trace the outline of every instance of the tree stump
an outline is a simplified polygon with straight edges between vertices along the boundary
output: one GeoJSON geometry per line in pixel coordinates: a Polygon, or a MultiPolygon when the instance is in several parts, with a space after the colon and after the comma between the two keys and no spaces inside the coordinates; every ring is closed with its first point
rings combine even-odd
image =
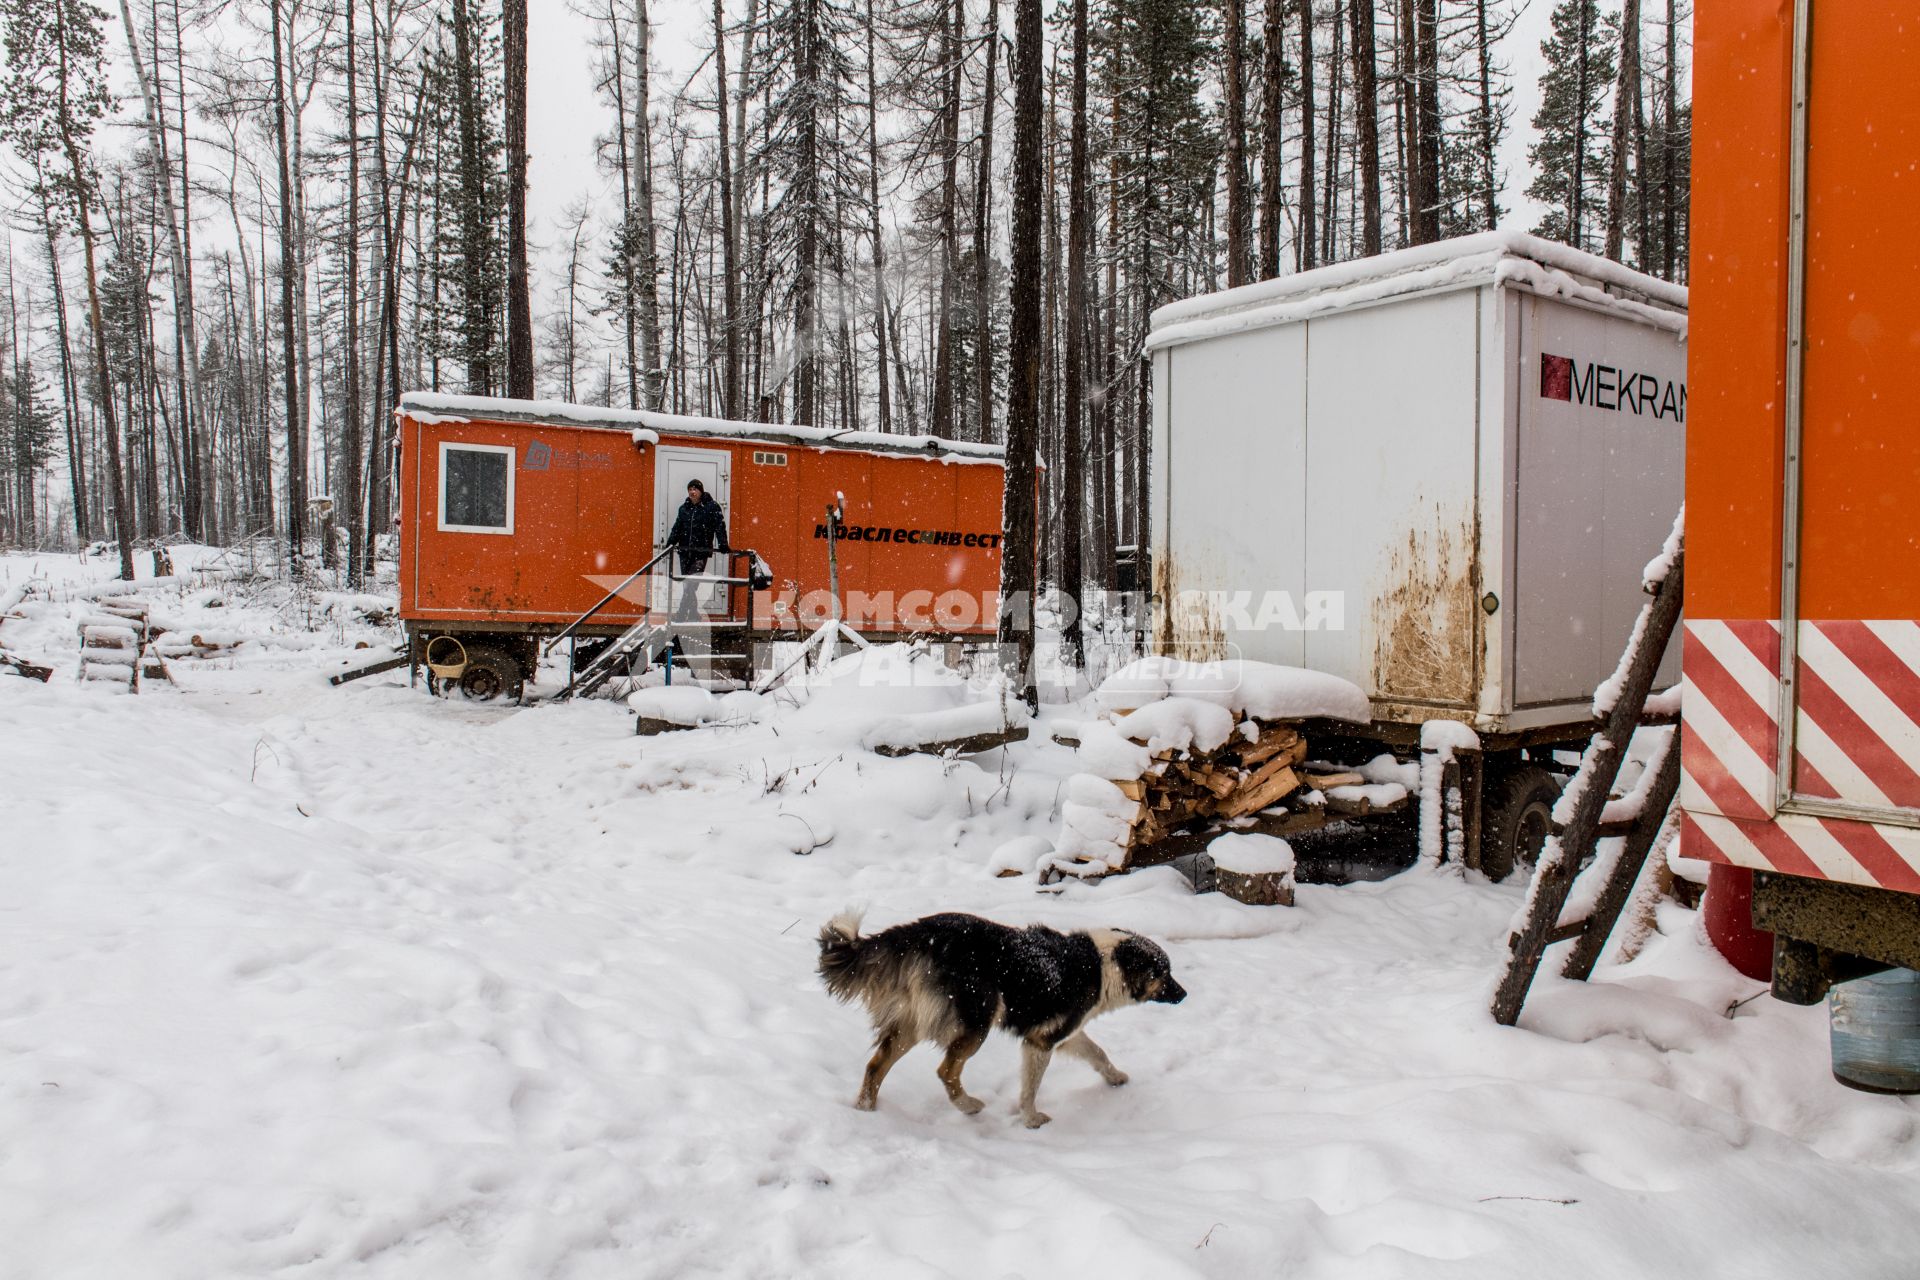
{"type": "Polygon", "coordinates": [[[1292,872],[1264,872],[1242,873],[1215,866],[1217,890],[1238,901],[1251,905],[1268,905],[1293,906],[1295,890],[1294,878],[1292,872]]]}

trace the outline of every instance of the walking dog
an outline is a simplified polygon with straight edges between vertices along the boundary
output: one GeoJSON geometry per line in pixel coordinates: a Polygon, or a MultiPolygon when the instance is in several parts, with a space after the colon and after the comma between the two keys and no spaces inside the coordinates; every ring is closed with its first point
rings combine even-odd
{"type": "Polygon", "coordinates": [[[1083,1059],[1112,1087],[1128,1081],[1084,1031],[1086,1023],[1101,1013],[1140,1002],[1178,1004],[1187,994],[1171,974],[1167,954],[1151,940],[1116,928],[1065,933],[1038,924],[1017,929],[964,913],[939,913],[863,937],[857,912],[845,912],[821,929],[818,968],[830,993],[841,1002],[864,1004],[875,1027],[875,1045],[855,1106],[873,1111],[882,1082],[896,1061],[920,1041],[932,1041],[946,1051],[937,1072],[953,1105],[966,1114],[978,1113],[984,1104],[962,1088],[961,1072],[996,1025],[1024,1042],[1020,1111],[1028,1128],[1038,1128],[1051,1118],[1036,1108],[1037,1091],[1055,1049],[1083,1059]]]}

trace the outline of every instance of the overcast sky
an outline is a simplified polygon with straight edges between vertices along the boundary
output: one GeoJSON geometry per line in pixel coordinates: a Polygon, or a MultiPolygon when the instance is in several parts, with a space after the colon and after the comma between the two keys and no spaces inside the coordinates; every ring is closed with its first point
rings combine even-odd
{"type": "MultiPolygon", "coordinates": [[[[595,139],[611,132],[611,108],[594,89],[592,39],[597,25],[580,15],[568,0],[533,0],[529,33],[529,215],[537,254],[554,273],[566,206],[584,196],[603,214],[617,201],[617,189],[595,161],[595,139]]],[[[1540,44],[1548,32],[1552,0],[1528,0],[1500,54],[1514,73],[1512,122],[1504,149],[1505,205],[1512,225],[1530,227],[1538,213],[1522,192],[1528,183],[1526,149],[1531,137],[1530,121],[1539,103],[1540,44]]],[[[703,0],[652,0],[656,110],[696,72],[704,79],[711,71],[702,65],[710,44],[711,5],[703,0]]]]}

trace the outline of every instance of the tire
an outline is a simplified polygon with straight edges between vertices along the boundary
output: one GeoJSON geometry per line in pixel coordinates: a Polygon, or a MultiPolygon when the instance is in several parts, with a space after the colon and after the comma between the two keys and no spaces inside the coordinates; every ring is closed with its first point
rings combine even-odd
{"type": "Polygon", "coordinates": [[[503,649],[489,645],[473,644],[467,646],[467,664],[465,670],[457,680],[436,679],[434,691],[440,695],[473,702],[518,701],[523,691],[524,673],[518,660],[503,649]]]}
{"type": "Polygon", "coordinates": [[[1503,773],[1486,786],[1483,814],[1480,869],[1491,881],[1502,881],[1520,865],[1532,868],[1552,827],[1552,809],[1563,787],[1559,776],[1537,766],[1523,765],[1503,773]]]}

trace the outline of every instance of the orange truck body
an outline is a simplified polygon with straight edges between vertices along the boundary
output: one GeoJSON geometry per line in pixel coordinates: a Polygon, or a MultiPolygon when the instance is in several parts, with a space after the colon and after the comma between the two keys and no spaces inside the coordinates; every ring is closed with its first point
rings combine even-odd
{"type": "Polygon", "coordinates": [[[1702,0],[1695,21],[1686,577],[1681,809],[1687,855],[1797,877],[1913,893],[1920,890],[1920,421],[1908,383],[1920,358],[1920,187],[1920,13],[1909,0],[1702,0]]]}
{"type": "MultiPolygon", "coordinates": [[[[956,637],[992,635],[999,587],[1003,454],[998,447],[905,436],[711,420],[560,404],[407,393],[398,406],[400,616],[419,630],[551,633],[572,622],[655,555],[685,490],[683,475],[696,473],[724,506],[731,547],[755,551],[770,571],[772,589],[755,593],[753,630],[771,635],[816,625],[830,613],[827,507],[841,498],[845,525],[836,547],[844,618],[866,633],[933,632],[956,637]],[[484,529],[448,520],[447,457],[461,452],[494,454],[506,477],[504,525],[493,510],[484,529]]],[[[637,589],[605,606],[587,633],[604,632],[671,611],[671,604],[637,589]]]]}

